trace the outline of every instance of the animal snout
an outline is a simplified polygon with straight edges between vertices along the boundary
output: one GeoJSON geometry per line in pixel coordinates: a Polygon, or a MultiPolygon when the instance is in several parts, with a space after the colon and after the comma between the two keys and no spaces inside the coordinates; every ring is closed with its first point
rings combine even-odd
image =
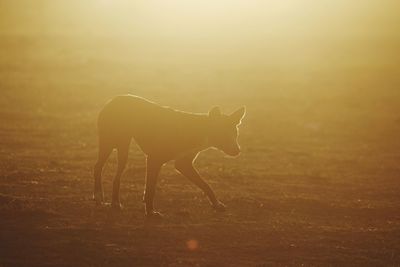
{"type": "Polygon", "coordinates": [[[230,156],[234,157],[238,156],[241,152],[241,150],[239,147],[228,151],[225,151],[226,154],[230,156]]]}

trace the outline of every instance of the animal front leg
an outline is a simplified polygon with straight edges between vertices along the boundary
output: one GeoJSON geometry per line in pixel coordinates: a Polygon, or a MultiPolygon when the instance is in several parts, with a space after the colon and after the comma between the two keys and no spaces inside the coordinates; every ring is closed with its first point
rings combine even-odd
{"type": "Polygon", "coordinates": [[[196,185],[206,194],[214,209],[218,211],[225,211],[226,207],[224,204],[217,199],[214,192],[207,182],[205,182],[201,177],[193,165],[193,160],[195,156],[193,157],[188,157],[180,159],[175,162],[175,168],[182,174],[186,177],[196,185]]]}
{"type": "Polygon", "coordinates": [[[145,209],[146,216],[156,216],[160,217],[162,215],[159,213],[154,211],[154,200],[156,188],[157,180],[162,164],[161,162],[154,159],[148,156],[147,160],[146,181],[145,190],[144,195],[145,209]]]}

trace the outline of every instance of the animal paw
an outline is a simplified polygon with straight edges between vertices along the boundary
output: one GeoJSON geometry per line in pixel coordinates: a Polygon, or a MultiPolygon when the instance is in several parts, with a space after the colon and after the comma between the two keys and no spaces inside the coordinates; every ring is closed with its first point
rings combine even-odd
{"type": "Polygon", "coordinates": [[[162,221],[164,216],[160,213],[155,211],[150,212],[146,213],[146,220],[153,222],[158,222],[162,221]]]}
{"type": "Polygon", "coordinates": [[[122,207],[121,203],[112,203],[111,206],[112,209],[116,211],[121,211],[123,209],[123,205],[122,207]]]}
{"type": "Polygon", "coordinates": [[[103,193],[99,192],[95,192],[93,195],[93,200],[95,201],[96,205],[102,205],[104,202],[104,197],[103,193]]]}
{"type": "Polygon", "coordinates": [[[214,210],[218,212],[222,212],[226,211],[226,205],[219,201],[217,202],[219,203],[213,204],[213,206],[214,210]]]}

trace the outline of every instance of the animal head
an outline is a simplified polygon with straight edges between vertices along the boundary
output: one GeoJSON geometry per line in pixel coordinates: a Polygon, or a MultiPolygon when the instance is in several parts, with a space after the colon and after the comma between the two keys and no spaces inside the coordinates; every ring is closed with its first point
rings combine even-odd
{"type": "Polygon", "coordinates": [[[245,115],[246,110],[244,106],[240,108],[231,114],[229,115],[222,114],[219,107],[215,107],[210,110],[208,115],[210,120],[210,122],[209,145],[221,150],[225,153],[230,156],[238,156],[240,153],[240,147],[237,141],[238,135],[238,127],[241,123],[241,121],[245,115]]]}

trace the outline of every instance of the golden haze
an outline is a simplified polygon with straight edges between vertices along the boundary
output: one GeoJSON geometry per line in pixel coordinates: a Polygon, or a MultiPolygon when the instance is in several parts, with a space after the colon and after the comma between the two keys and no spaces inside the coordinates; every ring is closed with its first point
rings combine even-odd
{"type": "MultiPolygon", "coordinates": [[[[1,0],[0,8],[0,266],[32,265],[77,266],[298,266],[399,266],[400,196],[399,192],[400,154],[400,2],[387,0],[264,0],[202,0],[150,0],[144,1],[78,0],[1,0]],[[227,207],[226,214],[215,214],[199,190],[175,172],[173,164],[167,164],[160,174],[155,204],[160,211],[168,215],[162,225],[155,227],[144,226],[143,202],[145,159],[138,147],[130,145],[128,168],[121,174],[120,197],[124,209],[115,215],[106,208],[96,208],[91,197],[93,193],[93,167],[97,154],[96,119],[105,102],[114,96],[131,93],[180,110],[204,113],[218,104],[225,115],[246,104],[246,116],[240,126],[241,157],[225,158],[217,151],[207,151],[199,156],[196,163],[200,173],[227,207]]],[[[113,179],[117,166],[114,152],[103,172],[105,200],[110,202],[113,179]]]]}

